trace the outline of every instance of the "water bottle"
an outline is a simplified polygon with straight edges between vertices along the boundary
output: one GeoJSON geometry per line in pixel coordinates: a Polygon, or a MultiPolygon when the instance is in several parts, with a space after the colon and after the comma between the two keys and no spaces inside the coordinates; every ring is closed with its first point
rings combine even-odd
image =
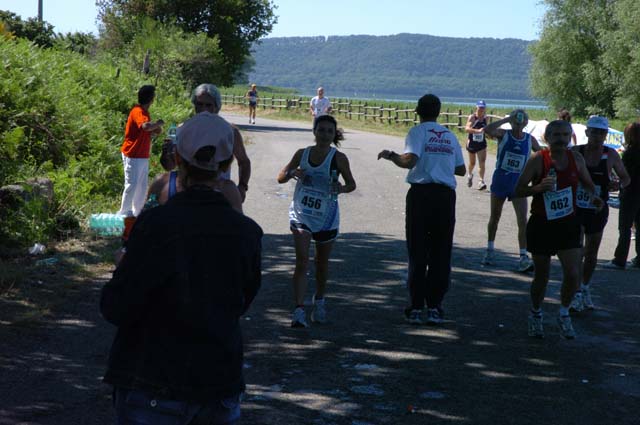
{"type": "Polygon", "coordinates": [[[176,142],[177,128],[175,124],[176,123],[172,123],[169,128],[168,131],[168,138],[171,139],[172,143],[175,144],[176,142]]]}
{"type": "Polygon", "coordinates": [[[89,221],[89,228],[101,236],[121,236],[124,229],[124,216],[117,214],[101,213],[99,214],[91,214],[89,221]]]}
{"type": "Polygon", "coordinates": [[[549,169],[547,176],[548,177],[553,177],[554,181],[551,191],[557,191],[557,175],[555,170],[553,166],[549,169]]]}
{"type": "Polygon", "coordinates": [[[338,190],[337,186],[338,180],[337,170],[332,168],[331,173],[330,181],[331,183],[331,200],[333,201],[337,201],[338,195],[338,190]]]}

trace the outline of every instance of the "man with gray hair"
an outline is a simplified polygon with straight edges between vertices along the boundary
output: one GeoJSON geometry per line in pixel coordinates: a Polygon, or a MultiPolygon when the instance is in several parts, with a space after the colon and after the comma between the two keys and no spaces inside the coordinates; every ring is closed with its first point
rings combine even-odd
{"type": "MultiPolygon", "coordinates": [[[[236,126],[232,125],[234,134],[233,151],[233,155],[238,163],[238,187],[243,203],[245,199],[251,172],[251,163],[244,146],[242,136],[239,130],[236,126]]],[[[220,93],[217,87],[213,84],[205,83],[196,87],[192,93],[191,100],[196,113],[207,111],[214,114],[218,114],[222,106],[222,101],[220,93]]],[[[221,173],[220,177],[224,179],[230,180],[230,168],[227,172],[221,173]]]]}

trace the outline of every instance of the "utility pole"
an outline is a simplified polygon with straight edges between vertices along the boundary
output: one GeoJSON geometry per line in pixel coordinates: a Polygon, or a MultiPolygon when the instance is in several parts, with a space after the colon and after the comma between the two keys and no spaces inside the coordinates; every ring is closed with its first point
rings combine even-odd
{"type": "Polygon", "coordinates": [[[43,21],[43,0],[38,0],[38,20],[41,24],[43,21]]]}

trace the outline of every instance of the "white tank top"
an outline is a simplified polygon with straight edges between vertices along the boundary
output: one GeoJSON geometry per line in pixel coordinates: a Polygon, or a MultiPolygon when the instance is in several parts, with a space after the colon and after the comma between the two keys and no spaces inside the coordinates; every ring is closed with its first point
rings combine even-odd
{"type": "Polygon", "coordinates": [[[304,150],[300,163],[300,167],[306,175],[297,181],[293,199],[289,209],[289,219],[293,223],[306,225],[313,233],[317,232],[337,229],[339,225],[339,209],[337,199],[333,200],[331,194],[331,187],[330,166],[337,150],[333,147],[319,166],[313,167],[309,162],[310,146],[304,150]]]}

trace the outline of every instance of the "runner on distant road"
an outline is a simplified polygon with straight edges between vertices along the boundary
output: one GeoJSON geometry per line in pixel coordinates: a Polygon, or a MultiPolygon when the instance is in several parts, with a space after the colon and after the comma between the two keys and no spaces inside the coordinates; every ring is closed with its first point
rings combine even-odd
{"type": "Polygon", "coordinates": [[[469,161],[469,165],[467,179],[467,187],[473,187],[473,173],[476,162],[476,156],[478,161],[478,168],[480,179],[478,183],[478,190],[483,190],[487,188],[484,180],[485,174],[485,166],[487,151],[487,144],[484,129],[487,125],[486,108],[486,104],[482,99],[476,103],[476,112],[468,117],[465,129],[468,134],[468,139],[466,149],[468,153],[469,161]]]}
{"type": "Polygon", "coordinates": [[[332,111],[332,106],[329,98],[324,96],[324,90],[322,86],[317,89],[317,96],[313,97],[310,102],[310,111],[313,117],[314,122],[319,117],[328,114],[332,111]]]}
{"type": "Polygon", "coordinates": [[[248,100],[249,104],[249,124],[255,124],[256,113],[258,96],[257,88],[257,84],[252,84],[251,89],[247,92],[245,96],[248,100]]]}

